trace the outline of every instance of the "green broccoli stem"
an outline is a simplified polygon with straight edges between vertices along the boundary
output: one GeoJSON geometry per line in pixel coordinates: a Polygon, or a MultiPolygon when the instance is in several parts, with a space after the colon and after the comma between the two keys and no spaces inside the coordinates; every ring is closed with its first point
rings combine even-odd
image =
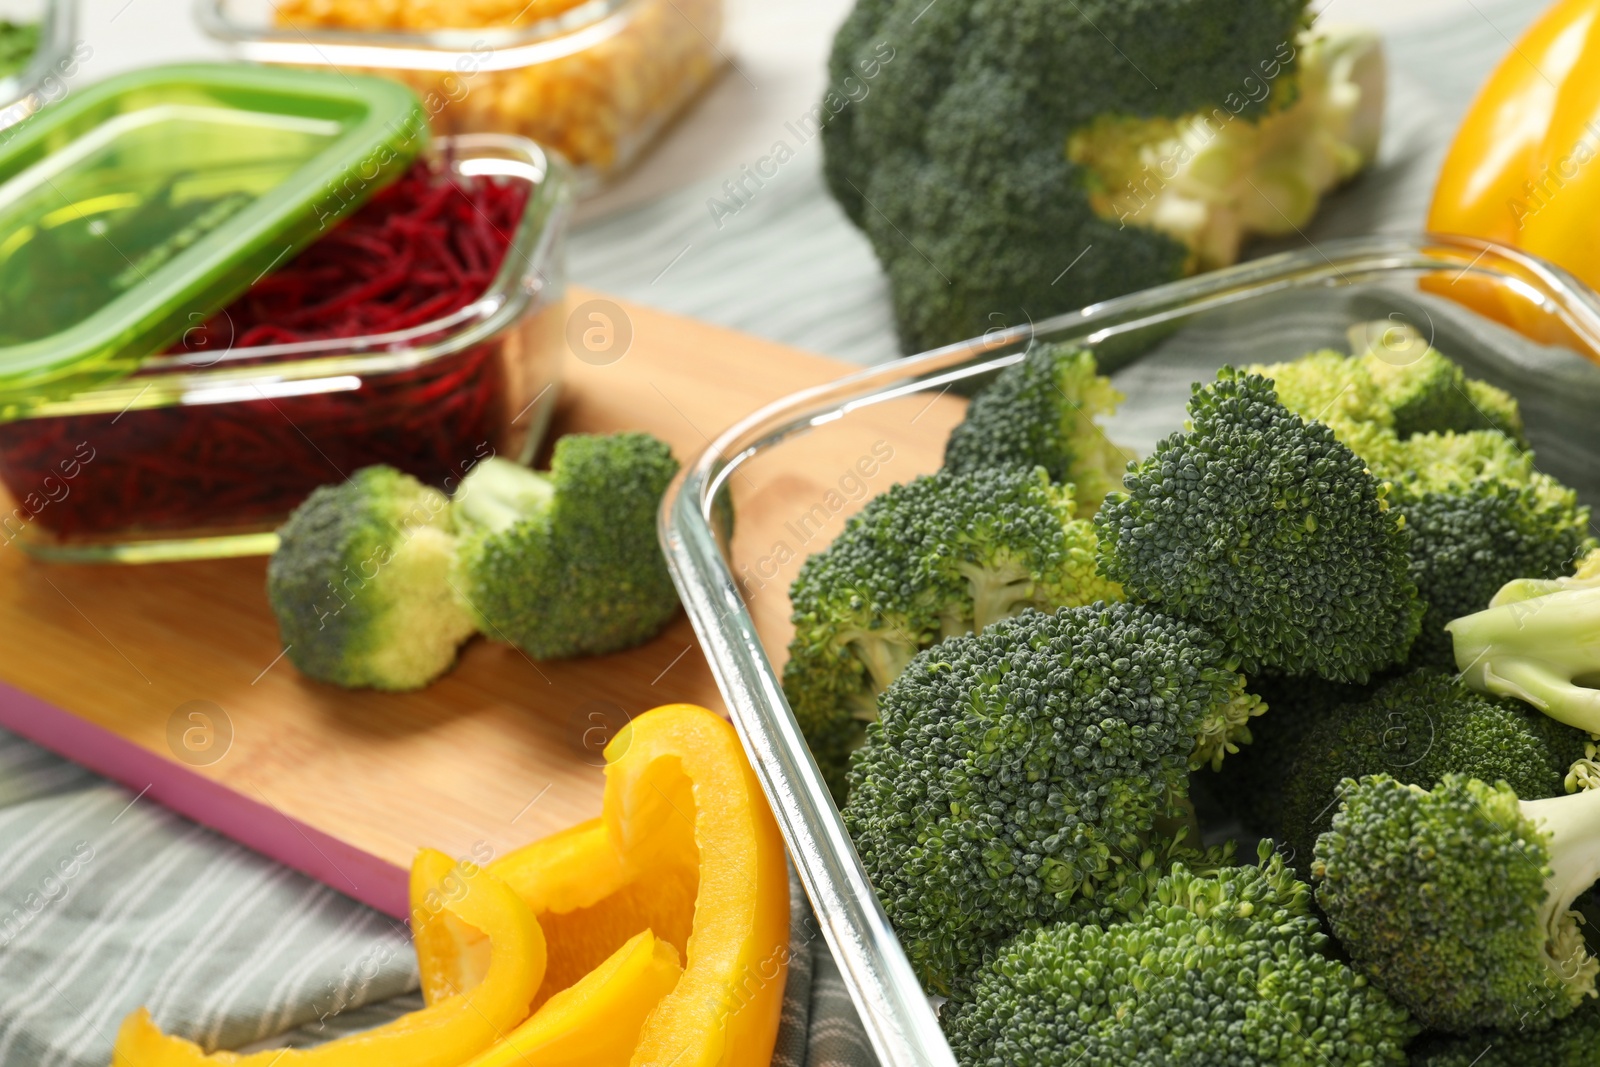
{"type": "Polygon", "coordinates": [[[852,630],[841,633],[841,643],[850,647],[860,661],[865,665],[872,680],[875,691],[881,692],[899,676],[919,649],[916,645],[894,631],[874,630],[852,630]]]}
{"type": "Polygon", "coordinates": [[[1578,683],[1600,674],[1600,587],[1568,587],[1556,592],[1523,596],[1531,583],[1523,581],[1510,584],[1488,609],[1450,622],[1446,628],[1453,638],[1456,662],[1466,683],[1481,691],[1520,699],[1560,722],[1591,733],[1600,732],[1600,691],[1578,683]]]}
{"type": "Polygon", "coordinates": [[[1600,790],[1586,790],[1576,795],[1520,802],[1521,813],[1544,834],[1549,871],[1545,884],[1546,895],[1540,911],[1540,922],[1547,935],[1546,962],[1562,987],[1577,1001],[1594,987],[1595,977],[1600,971],[1600,962],[1587,951],[1577,913],[1572,909],[1577,898],[1600,880],[1600,790]]]}
{"type": "Polygon", "coordinates": [[[519,464],[497,457],[491,457],[478,465],[463,481],[452,501],[452,511],[460,529],[497,533],[508,529],[516,523],[543,513],[554,500],[555,488],[548,477],[519,464]]]}
{"type": "Polygon", "coordinates": [[[979,632],[993,623],[1012,616],[1033,603],[1036,585],[1030,568],[1015,561],[1002,560],[985,567],[970,563],[959,564],[958,571],[970,584],[973,604],[972,631],[979,632]]]}

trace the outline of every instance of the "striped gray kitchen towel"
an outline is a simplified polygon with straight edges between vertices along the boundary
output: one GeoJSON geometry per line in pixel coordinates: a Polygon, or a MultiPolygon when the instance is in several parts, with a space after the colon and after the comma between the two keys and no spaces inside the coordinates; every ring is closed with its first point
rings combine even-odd
{"type": "MultiPolygon", "coordinates": [[[[0,1067],[101,1067],[121,1016],[139,1004],[151,1003],[161,1024],[220,1046],[315,1042],[416,1008],[416,974],[404,930],[396,923],[6,734],[0,733],[0,1067]]],[[[705,205],[725,175],[631,212],[581,228],[570,241],[573,279],[642,302],[862,364],[897,354],[884,283],[865,241],[844,219],[821,185],[814,143],[720,229],[705,205]]],[[[1481,0],[1477,17],[1393,34],[1387,41],[1393,80],[1385,143],[1378,167],[1330,199],[1303,240],[1419,228],[1443,148],[1475,86],[1541,6],[1524,0],[1481,0]]],[[[783,1066],[870,1067],[872,1058],[832,960],[808,927],[802,906],[778,1059],[783,1066]]],[[[1118,376],[1134,397],[1112,432],[1145,447],[1170,424],[1169,392],[1183,391],[1202,363],[1222,358],[1202,345],[1185,354],[1166,351],[1118,376]]],[[[1301,336],[1325,336],[1349,311],[1309,307],[1301,336]]],[[[1279,336],[1269,359],[1294,347],[1279,336]]]]}

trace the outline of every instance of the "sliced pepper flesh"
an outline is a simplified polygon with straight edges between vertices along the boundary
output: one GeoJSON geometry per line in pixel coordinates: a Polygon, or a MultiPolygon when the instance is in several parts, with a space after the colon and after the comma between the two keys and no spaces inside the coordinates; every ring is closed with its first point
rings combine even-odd
{"type": "Polygon", "coordinates": [[[646,930],[627,940],[616,952],[569,987],[551,997],[540,1010],[499,1043],[469,1062],[466,1067],[627,1067],[647,1017],[679,980],[681,970],[677,949],[646,930]]]}
{"type": "Polygon", "coordinates": [[[413,866],[413,883],[436,888],[435,907],[484,934],[489,946],[487,969],[476,984],[386,1025],[309,1049],[279,1049],[244,1055],[228,1052],[207,1053],[190,1041],[161,1033],[143,1007],[129,1016],[121,1027],[113,1054],[112,1067],[160,1067],[214,1064],[265,1067],[458,1067],[523,1021],[546,971],[545,938],[532,912],[505,883],[469,863],[460,865],[441,853],[423,849],[413,866]]]}
{"type": "Polygon", "coordinates": [[[671,856],[697,855],[700,877],[682,977],[646,1021],[631,1063],[680,1067],[768,1064],[775,1040],[788,961],[789,904],[787,866],[782,838],[732,726],[706,709],[683,704],[660,707],[635,718],[608,744],[603,820],[629,866],[644,872],[659,867],[671,856]]]}

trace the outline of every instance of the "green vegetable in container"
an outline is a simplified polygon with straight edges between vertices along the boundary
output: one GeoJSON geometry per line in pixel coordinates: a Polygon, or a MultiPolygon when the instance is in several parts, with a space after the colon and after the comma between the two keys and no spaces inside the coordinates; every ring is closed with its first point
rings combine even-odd
{"type": "Polygon", "coordinates": [[[1372,775],[1342,783],[1342,801],[1331,830],[1318,838],[1313,869],[1318,898],[1338,939],[1354,963],[1429,1028],[1460,1033],[1481,1027],[1536,1029],[1568,1015],[1594,994],[1600,963],[1588,951],[1572,905],[1600,877],[1600,789],[1547,799],[1524,800],[1509,786],[1448,774],[1430,791],[1384,775],[1372,775]]]}
{"type": "Polygon", "coordinates": [[[1401,516],[1389,508],[1385,487],[1324,423],[1309,422],[1281,404],[1269,379],[1224,367],[1213,384],[1196,383],[1189,407],[1190,427],[1167,438],[1125,477],[1126,492],[1111,494],[1096,517],[1102,572],[1122,585],[1128,597],[1203,626],[1225,643],[1241,670],[1358,683],[1406,658],[1425,610],[1408,571],[1409,538],[1401,516]]]}
{"type": "Polygon", "coordinates": [[[814,756],[838,799],[844,799],[846,761],[877,713],[877,695],[897,677],[916,653],[943,638],[979,630],[1030,607],[1049,609],[1120,598],[1118,586],[1096,573],[1094,528],[1087,519],[1075,518],[1075,492],[1071,484],[1052,484],[1043,469],[1017,466],[959,474],[946,470],[893,487],[868,503],[827,549],[806,559],[790,591],[795,631],[784,673],[784,689],[814,756]]]}
{"type": "Polygon", "coordinates": [[[1214,867],[1227,859],[1223,852],[1201,853],[1187,796],[1190,769],[1218,762],[1249,735],[1249,719],[1262,710],[1220,642],[1196,626],[1137,605],[1100,603],[1048,613],[1034,611],[996,624],[976,635],[952,638],[920,653],[880,698],[878,720],[867,727],[865,744],[852,755],[844,817],[875,890],[927,990],[948,993],[1003,940],[1031,926],[1061,920],[1114,922],[1132,912],[1174,861],[1214,867]]]}
{"type": "Polygon", "coordinates": [[[911,352],[981,334],[998,325],[1018,325],[1234,261],[1249,234],[1291,234],[1309,220],[1324,194],[1359,171],[1375,154],[1383,105],[1383,62],[1375,34],[1310,28],[1306,0],[1249,0],[1227,4],[1171,0],[1025,0],[1000,4],[971,0],[859,0],[835,39],[829,68],[832,88],[871,87],[834,111],[824,130],[825,174],[833,196],[871,241],[890,282],[902,348],[911,352]]]}
{"type": "Polygon", "coordinates": [[[26,69],[38,49],[40,28],[37,23],[0,20],[0,77],[13,77],[26,69]]]}
{"type": "Polygon", "coordinates": [[[1331,954],[1329,942],[1310,906],[1311,887],[1295,879],[1264,844],[1260,864],[1197,874],[1180,865],[1154,884],[1145,903],[1127,923],[1108,927],[1062,923],[1023,933],[1002,948],[945,1010],[949,1040],[963,1067],[1110,1065],[1213,1067],[1278,1064],[1332,1067],[1400,1067],[1406,1063],[1405,1047],[1418,1029],[1401,1007],[1331,954]]]}

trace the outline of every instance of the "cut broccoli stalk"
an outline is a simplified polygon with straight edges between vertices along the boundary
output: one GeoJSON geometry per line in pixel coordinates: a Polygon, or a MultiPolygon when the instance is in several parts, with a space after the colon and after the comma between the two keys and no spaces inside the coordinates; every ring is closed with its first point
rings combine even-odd
{"type": "Polygon", "coordinates": [[[1319,882],[1318,897],[1339,940],[1355,962],[1429,1028],[1457,1032],[1483,1026],[1537,1028],[1571,1013],[1580,1002],[1594,995],[1599,962],[1587,952],[1573,904],[1600,876],[1600,791],[1523,802],[1509,786],[1448,774],[1431,791],[1375,775],[1342,782],[1342,808],[1317,844],[1313,875],[1319,882]]]}
{"type": "Polygon", "coordinates": [[[1600,690],[1587,684],[1600,678],[1600,552],[1591,552],[1570,577],[1549,580],[1521,579],[1505,584],[1486,610],[1451,621],[1446,628],[1453,638],[1456,662],[1464,680],[1478,690],[1521,699],[1563,723],[1591,733],[1600,733],[1600,690]]]}
{"type": "Polygon", "coordinates": [[[1308,224],[1324,194],[1360,171],[1376,155],[1385,95],[1385,70],[1380,38],[1370,30],[1333,26],[1304,31],[1295,42],[1298,77],[1272,85],[1273,107],[1256,120],[1237,120],[1225,106],[1176,120],[1105,116],[1068,138],[1067,157],[1087,170],[1091,203],[1100,215],[1167,234],[1189,249],[1188,271],[1212,269],[1237,262],[1242,241],[1252,235],[1286,235],[1308,224]]]}
{"type": "Polygon", "coordinates": [[[499,533],[518,522],[545,515],[555,500],[555,488],[548,477],[519,464],[492,456],[480,464],[464,481],[453,502],[458,526],[463,529],[499,533]]]}

